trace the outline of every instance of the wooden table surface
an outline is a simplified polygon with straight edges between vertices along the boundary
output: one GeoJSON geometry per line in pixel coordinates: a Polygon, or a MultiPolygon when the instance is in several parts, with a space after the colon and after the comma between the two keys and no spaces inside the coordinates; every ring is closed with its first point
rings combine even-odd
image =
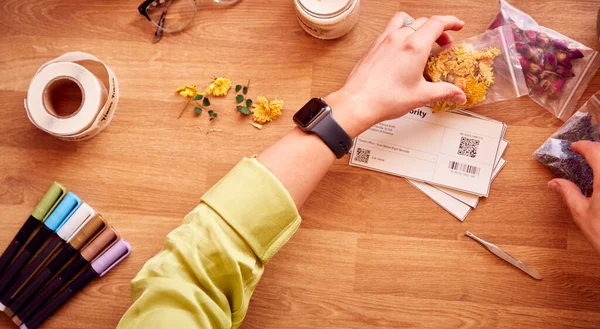
{"type": "MultiPolygon", "coordinates": [[[[498,10],[496,1],[362,0],[361,19],[350,35],[335,41],[321,41],[307,35],[298,25],[291,0],[245,0],[235,7],[222,8],[204,0],[198,0],[198,15],[190,28],[176,35],[166,35],[160,43],[152,45],[153,26],[136,11],[139,0],[78,1],[74,0],[29,1],[3,0],[0,4],[0,219],[0,249],[7,245],[50,184],[58,180],[105,216],[133,246],[133,254],[105,277],[88,286],[45,324],[44,328],[113,328],[130,304],[129,282],[146,261],[161,249],[166,234],[178,226],[184,215],[196,206],[202,194],[242,158],[264,150],[293,127],[292,116],[311,96],[322,96],[340,87],[355,63],[397,10],[405,10],[414,17],[448,14],[457,15],[468,23],[457,39],[481,33],[498,10]],[[22,104],[31,78],[39,65],[68,51],[87,51],[104,60],[115,71],[122,89],[118,109],[110,127],[92,140],[78,143],[62,142],[38,130],[28,120],[22,104]],[[174,91],[180,84],[206,85],[214,75],[226,76],[236,84],[251,79],[250,95],[284,99],[285,114],[259,132],[235,111],[234,92],[225,99],[212,99],[219,118],[210,124],[206,115],[195,117],[190,108],[181,120],[175,119],[185,100],[174,91]],[[208,128],[219,128],[224,131],[207,135],[208,128]]],[[[600,326],[600,256],[596,255],[571,220],[567,210],[545,184],[553,175],[530,156],[561,123],[527,97],[478,108],[477,112],[508,123],[507,165],[493,185],[489,196],[461,223],[400,178],[348,166],[348,157],[338,160],[302,209],[303,223],[297,234],[270,263],[254,295],[243,328],[387,328],[410,327],[441,328],[592,328],[600,326]],[[467,229],[493,242],[540,271],[545,279],[537,282],[497,258],[463,235],[467,229]]],[[[514,0],[515,5],[526,10],[541,23],[598,50],[595,25],[598,0],[560,1],[514,0]]],[[[579,104],[600,88],[600,75],[596,75],[579,104]]],[[[0,328],[12,327],[7,317],[0,316],[0,328]]]]}

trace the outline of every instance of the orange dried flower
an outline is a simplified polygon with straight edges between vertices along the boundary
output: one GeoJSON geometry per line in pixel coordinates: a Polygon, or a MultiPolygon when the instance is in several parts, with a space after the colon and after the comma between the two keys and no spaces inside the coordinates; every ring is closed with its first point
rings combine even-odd
{"type": "MultiPolygon", "coordinates": [[[[491,47],[478,50],[475,50],[473,46],[468,44],[457,44],[437,54],[431,56],[426,66],[425,73],[432,82],[449,82],[454,84],[463,90],[466,94],[467,100],[465,107],[471,106],[479,103],[485,100],[489,88],[494,82],[493,59],[501,53],[499,49],[491,47]]],[[[432,103],[434,112],[448,111],[455,110],[458,106],[458,104],[448,101],[432,103]]]]}

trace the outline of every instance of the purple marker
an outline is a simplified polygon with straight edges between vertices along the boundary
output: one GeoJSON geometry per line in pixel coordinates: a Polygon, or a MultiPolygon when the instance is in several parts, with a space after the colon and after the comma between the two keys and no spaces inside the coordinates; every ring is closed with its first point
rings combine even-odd
{"type": "Polygon", "coordinates": [[[42,306],[30,319],[26,319],[23,324],[20,325],[20,329],[34,329],[41,325],[44,321],[63,305],[73,296],[89,283],[90,281],[98,276],[102,277],[109,271],[117,265],[129,255],[131,251],[131,246],[123,239],[122,238],[95,261],[82,273],[77,277],[68,285],[42,306]]]}

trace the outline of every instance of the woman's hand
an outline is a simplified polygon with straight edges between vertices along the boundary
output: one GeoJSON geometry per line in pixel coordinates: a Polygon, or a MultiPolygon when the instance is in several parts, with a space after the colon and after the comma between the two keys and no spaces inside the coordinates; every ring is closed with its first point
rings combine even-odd
{"type": "Polygon", "coordinates": [[[600,254],[600,143],[588,141],[580,141],[572,144],[571,149],[579,154],[583,155],[590,166],[593,170],[594,177],[593,194],[591,198],[586,198],[575,184],[567,180],[561,179],[555,179],[549,182],[548,186],[561,195],[564,201],[570,210],[574,221],[581,230],[586,238],[590,241],[597,253],[600,254]]]}
{"type": "Polygon", "coordinates": [[[464,26],[464,22],[453,16],[436,16],[429,18],[420,18],[409,24],[417,30],[402,25],[409,16],[400,11],[391,20],[383,33],[364,54],[350,74],[343,88],[325,98],[332,108],[334,117],[350,135],[354,137],[378,122],[399,117],[413,109],[435,101],[448,100],[462,104],[466,102],[466,97],[461,89],[449,83],[433,83],[425,81],[423,73],[434,42],[442,46],[452,42],[452,38],[444,31],[459,30],[464,26]]]}

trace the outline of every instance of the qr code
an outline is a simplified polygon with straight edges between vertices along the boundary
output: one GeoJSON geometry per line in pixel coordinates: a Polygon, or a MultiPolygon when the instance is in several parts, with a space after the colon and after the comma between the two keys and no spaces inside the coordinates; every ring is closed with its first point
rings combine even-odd
{"type": "Polygon", "coordinates": [[[367,164],[369,159],[371,151],[370,150],[366,150],[361,148],[357,148],[356,153],[353,160],[367,164]]]}
{"type": "Polygon", "coordinates": [[[472,139],[464,137],[461,137],[461,139],[458,151],[458,155],[463,155],[469,157],[474,158],[477,156],[477,152],[479,144],[480,144],[480,140],[476,139],[472,139]]]}

